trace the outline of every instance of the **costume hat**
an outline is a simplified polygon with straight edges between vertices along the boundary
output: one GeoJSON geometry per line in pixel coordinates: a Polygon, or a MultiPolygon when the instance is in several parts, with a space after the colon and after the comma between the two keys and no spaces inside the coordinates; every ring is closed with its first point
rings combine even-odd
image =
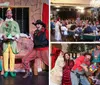
{"type": "Polygon", "coordinates": [[[37,24],[41,24],[45,29],[46,25],[40,20],[38,20],[34,23],[33,21],[32,25],[33,23],[36,27],[37,24]]]}

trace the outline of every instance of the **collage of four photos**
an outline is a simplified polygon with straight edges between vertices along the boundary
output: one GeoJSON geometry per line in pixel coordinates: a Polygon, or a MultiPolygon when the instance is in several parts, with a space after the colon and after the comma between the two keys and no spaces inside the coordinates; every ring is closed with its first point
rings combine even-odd
{"type": "Polygon", "coordinates": [[[0,0],[0,85],[100,85],[100,0],[0,0]]]}
{"type": "Polygon", "coordinates": [[[50,38],[51,42],[50,47],[50,56],[51,60],[50,65],[50,85],[100,85],[100,34],[100,0],[51,0],[50,9],[50,38]]]}

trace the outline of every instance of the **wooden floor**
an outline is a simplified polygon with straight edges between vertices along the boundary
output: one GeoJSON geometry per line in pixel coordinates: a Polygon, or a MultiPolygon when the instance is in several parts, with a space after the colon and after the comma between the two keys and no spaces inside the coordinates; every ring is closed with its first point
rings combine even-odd
{"type": "Polygon", "coordinates": [[[0,85],[49,85],[48,82],[49,84],[49,79],[48,72],[41,72],[41,74],[40,72],[38,76],[34,76],[32,75],[29,77],[25,79],[24,79],[21,77],[25,74],[23,73],[17,73],[17,74],[16,78],[13,78],[9,76],[8,78],[4,78],[3,76],[0,76],[0,85]]]}

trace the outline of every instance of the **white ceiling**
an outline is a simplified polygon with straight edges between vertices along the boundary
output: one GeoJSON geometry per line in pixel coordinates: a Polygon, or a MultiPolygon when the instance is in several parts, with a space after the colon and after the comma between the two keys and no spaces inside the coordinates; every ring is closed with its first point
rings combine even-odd
{"type": "Polygon", "coordinates": [[[89,7],[90,5],[90,1],[92,0],[51,0],[51,5],[60,6],[78,6],[89,7]]]}

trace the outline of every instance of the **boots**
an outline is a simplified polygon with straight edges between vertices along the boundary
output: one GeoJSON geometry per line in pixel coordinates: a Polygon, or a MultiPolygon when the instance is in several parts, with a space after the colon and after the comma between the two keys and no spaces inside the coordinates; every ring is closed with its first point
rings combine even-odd
{"type": "Polygon", "coordinates": [[[25,75],[24,74],[23,78],[28,78],[26,77],[30,76],[30,72],[28,70],[25,75]]]}

